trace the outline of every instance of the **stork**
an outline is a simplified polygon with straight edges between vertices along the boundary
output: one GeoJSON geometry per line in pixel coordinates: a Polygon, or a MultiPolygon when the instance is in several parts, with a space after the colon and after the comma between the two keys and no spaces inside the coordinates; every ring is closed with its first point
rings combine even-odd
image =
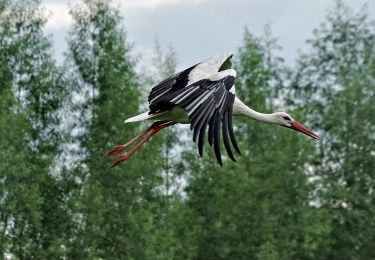
{"type": "Polygon", "coordinates": [[[128,148],[139,139],[143,137],[129,152],[119,155],[111,167],[115,166],[127,159],[156,133],[163,129],[178,123],[183,124],[190,124],[190,128],[193,132],[193,142],[198,141],[198,151],[202,157],[205,135],[208,131],[208,143],[213,147],[218,164],[222,165],[220,146],[220,131],[222,131],[222,137],[225,149],[230,159],[236,161],[231,146],[239,155],[240,153],[235,137],[232,124],[232,116],[243,116],[259,121],[286,127],[300,132],[319,141],[320,137],[284,112],[277,112],[269,114],[257,112],[246,105],[236,96],[234,83],[237,74],[232,67],[232,60],[233,54],[223,53],[206,60],[172,76],[153,87],[148,97],[149,111],[126,119],[125,123],[149,120],[155,122],[124,145],[118,145],[108,152],[105,156],[113,156],[128,148]]]}

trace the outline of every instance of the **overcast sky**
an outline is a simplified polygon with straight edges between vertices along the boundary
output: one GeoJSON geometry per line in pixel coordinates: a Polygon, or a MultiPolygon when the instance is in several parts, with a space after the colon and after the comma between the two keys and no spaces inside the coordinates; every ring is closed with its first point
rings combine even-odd
{"type": "MultiPolygon", "coordinates": [[[[274,35],[278,40],[283,49],[280,54],[291,64],[297,56],[299,50],[305,50],[305,42],[312,34],[312,30],[322,22],[328,10],[334,6],[335,0],[129,0],[121,1],[117,0],[116,3],[120,3],[120,7],[128,37],[128,41],[135,44],[134,54],[142,54],[141,64],[147,66],[156,38],[164,47],[170,42],[174,47],[178,57],[178,69],[182,69],[218,53],[228,51],[235,52],[241,42],[245,25],[254,34],[259,35],[263,33],[265,25],[270,24],[274,35]]],[[[51,18],[46,27],[46,32],[52,34],[58,61],[62,61],[62,54],[66,48],[65,38],[71,22],[67,9],[68,3],[76,1],[62,0],[44,0],[44,5],[51,13],[51,18]]],[[[361,0],[345,0],[347,4],[355,10],[359,10],[365,1],[361,0]]],[[[371,17],[375,17],[375,1],[369,1],[368,7],[371,17]]]]}

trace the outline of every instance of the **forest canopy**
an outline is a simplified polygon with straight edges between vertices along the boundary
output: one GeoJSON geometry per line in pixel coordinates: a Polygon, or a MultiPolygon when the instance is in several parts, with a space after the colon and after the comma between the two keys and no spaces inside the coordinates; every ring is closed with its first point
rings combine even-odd
{"type": "Polygon", "coordinates": [[[0,258],[15,259],[374,259],[375,254],[375,24],[364,8],[354,11],[338,0],[306,43],[308,47],[290,67],[278,53],[279,45],[268,26],[263,35],[256,35],[246,28],[235,55],[234,66],[237,72],[236,93],[245,103],[262,112],[286,111],[319,133],[322,139],[316,142],[287,130],[240,118],[234,118],[235,131],[242,154],[236,164],[223,156],[224,167],[217,166],[213,152],[208,150],[200,157],[187,129],[179,126],[163,130],[120,167],[109,169],[110,162],[102,157],[110,148],[135,136],[146,124],[123,124],[124,119],[143,111],[147,94],[151,87],[176,72],[177,55],[172,46],[163,47],[156,41],[151,66],[147,72],[136,71],[136,55],[127,39],[126,24],[113,3],[102,0],[83,0],[69,8],[73,22],[67,40],[68,49],[61,64],[56,62],[51,38],[43,30],[49,18],[38,0],[0,0],[0,258]]]}

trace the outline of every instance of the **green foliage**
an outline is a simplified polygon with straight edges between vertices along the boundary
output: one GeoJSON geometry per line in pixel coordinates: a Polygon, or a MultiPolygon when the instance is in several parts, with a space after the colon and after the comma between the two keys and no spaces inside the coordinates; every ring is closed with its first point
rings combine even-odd
{"type": "MultiPolygon", "coordinates": [[[[209,259],[315,259],[322,255],[329,240],[329,221],[324,210],[317,209],[309,205],[309,197],[315,187],[308,183],[307,168],[310,154],[314,152],[311,141],[286,130],[240,119],[236,123],[239,127],[237,132],[242,154],[237,165],[227,160],[223,168],[217,169],[211,155],[202,166],[201,161],[190,163],[192,176],[188,188],[188,205],[192,210],[195,221],[196,233],[193,242],[196,246],[192,258],[209,259]]],[[[283,88],[281,84],[273,86],[273,82],[281,83],[283,72],[279,58],[271,56],[275,46],[272,38],[266,35],[263,39],[255,38],[246,29],[243,44],[240,49],[237,65],[238,77],[236,88],[237,95],[257,109],[269,111],[277,89],[283,88]]]]}
{"type": "MultiPolygon", "coordinates": [[[[0,134],[1,138],[0,147],[0,159],[2,162],[0,165],[0,205],[1,209],[0,214],[0,254],[2,255],[10,250],[12,244],[12,238],[8,235],[16,233],[16,229],[12,228],[13,224],[19,224],[24,225],[30,220],[30,222],[38,221],[39,217],[36,212],[38,204],[34,201],[30,201],[30,197],[35,199],[35,193],[32,189],[28,189],[26,185],[31,183],[29,179],[32,177],[32,172],[24,164],[20,163],[29,160],[29,151],[26,138],[27,131],[30,130],[30,125],[27,121],[25,115],[17,112],[17,103],[15,97],[12,92],[12,75],[8,63],[9,59],[7,46],[1,44],[0,51],[0,80],[1,84],[0,93],[0,134]],[[24,216],[21,206],[30,212],[29,217],[24,216]]],[[[9,32],[4,25],[1,36],[1,43],[5,42],[5,37],[9,32]]]]}
{"type": "MultiPolygon", "coordinates": [[[[167,128],[158,134],[158,139],[153,141],[155,146],[161,147],[162,158],[160,158],[163,162],[163,173],[164,181],[162,189],[166,194],[167,196],[171,194],[177,195],[178,185],[178,178],[179,176],[178,169],[181,163],[178,159],[180,156],[180,152],[175,150],[180,150],[181,141],[177,137],[186,134],[183,129],[182,129],[177,126],[167,128]]],[[[171,45],[169,44],[167,52],[163,53],[162,47],[158,41],[159,40],[155,40],[154,54],[152,58],[152,66],[145,72],[143,77],[145,81],[143,85],[147,86],[144,92],[145,100],[147,100],[147,96],[152,87],[167,78],[176,73],[177,60],[175,51],[171,45]]],[[[148,107],[148,103],[144,105],[148,107]]]]}
{"type": "Polygon", "coordinates": [[[2,234],[5,241],[2,250],[20,258],[39,258],[58,257],[63,254],[63,247],[66,242],[65,236],[69,231],[70,216],[66,211],[66,206],[64,200],[66,196],[64,182],[57,179],[53,172],[53,163],[60,149],[59,145],[60,137],[58,130],[59,120],[58,114],[63,96],[63,83],[50,51],[50,40],[43,35],[42,28],[45,20],[39,5],[39,1],[14,1],[5,4],[5,9],[1,16],[1,61],[2,67],[1,80],[2,84],[1,95],[1,159],[4,163],[1,168],[0,174],[1,184],[1,218],[2,234]]]}
{"type": "Polygon", "coordinates": [[[55,65],[50,39],[42,33],[47,20],[39,0],[14,1],[0,1],[0,258],[31,259],[334,259],[372,259],[375,255],[374,159],[375,99],[375,29],[364,8],[356,14],[339,1],[308,42],[312,50],[300,56],[295,67],[287,68],[282,59],[275,54],[280,49],[267,26],[264,36],[256,37],[246,29],[234,63],[237,71],[236,93],[245,103],[262,112],[285,110],[298,120],[320,133],[322,139],[319,143],[286,129],[240,118],[234,118],[235,131],[242,154],[235,164],[223,155],[224,167],[219,167],[208,144],[203,158],[199,158],[196,148],[190,141],[192,135],[185,128],[164,129],[120,167],[109,169],[110,162],[102,156],[115,145],[126,142],[140,131],[137,124],[123,124],[124,119],[147,108],[146,96],[152,85],[175,73],[177,61],[175,51],[170,45],[165,53],[157,41],[150,68],[139,76],[135,71],[135,60],[122,25],[122,18],[110,0],[83,0],[71,8],[73,23],[68,40],[69,48],[64,66],[55,65]],[[182,144],[187,139],[191,145],[182,144]]]}
{"type": "Polygon", "coordinates": [[[374,177],[373,170],[374,164],[373,147],[374,111],[374,99],[375,27],[370,23],[366,12],[354,13],[345,6],[342,2],[338,1],[335,9],[328,14],[326,21],[314,33],[314,38],[309,41],[312,47],[311,53],[302,56],[295,74],[295,95],[314,116],[310,117],[310,122],[320,128],[323,136],[319,151],[316,157],[316,175],[320,176],[321,184],[319,203],[328,210],[332,218],[332,245],[331,258],[352,259],[367,259],[374,256],[373,245],[375,229],[373,183],[374,177]]]}
{"type": "Polygon", "coordinates": [[[125,41],[125,35],[120,25],[121,17],[108,1],[84,1],[81,5],[74,7],[71,11],[75,23],[70,34],[69,45],[71,62],[77,69],[77,75],[83,84],[74,90],[78,95],[86,95],[86,100],[77,108],[82,112],[83,126],[86,130],[81,137],[81,146],[84,150],[82,164],[87,167],[80,167],[78,174],[82,180],[82,195],[79,200],[78,211],[82,216],[79,233],[76,240],[77,249],[83,246],[85,250],[76,250],[72,253],[72,257],[99,257],[130,258],[143,259],[154,258],[158,249],[158,241],[154,241],[154,236],[158,236],[157,226],[162,216],[160,209],[165,203],[157,187],[163,183],[161,172],[164,161],[160,155],[160,149],[155,145],[145,146],[121,167],[110,169],[110,164],[104,161],[103,156],[113,145],[124,143],[136,135],[137,131],[134,124],[123,125],[124,118],[137,114],[140,91],[136,76],[133,69],[134,63],[129,53],[129,48],[125,41]],[[139,164],[139,160],[148,162],[139,164]]]}

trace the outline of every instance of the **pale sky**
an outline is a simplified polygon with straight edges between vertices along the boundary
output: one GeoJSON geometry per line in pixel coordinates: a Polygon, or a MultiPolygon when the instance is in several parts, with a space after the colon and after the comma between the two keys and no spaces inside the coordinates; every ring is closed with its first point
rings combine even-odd
{"type": "MultiPolygon", "coordinates": [[[[216,54],[229,51],[235,53],[241,42],[245,26],[256,35],[261,35],[266,25],[270,25],[274,36],[279,39],[279,44],[284,49],[279,53],[291,65],[298,54],[299,50],[306,50],[305,42],[312,34],[312,30],[318,26],[324,19],[328,10],[334,6],[335,0],[130,0],[118,1],[124,21],[124,26],[127,32],[127,41],[135,44],[133,55],[141,54],[141,64],[146,67],[153,49],[156,37],[164,47],[170,43],[174,46],[178,60],[178,69],[182,69],[216,54]]],[[[67,10],[68,3],[77,0],[43,0],[44,7],[51,12],[51,18],[46,27],[46,32],[52,35],[58,60],[62,61],[62,54],[66,49],[65,37],[72,22],[67,10]]],[[[361,0],[345,0],[347,4],[355,10],[359,10],[365,1],[361,0]]],[[[375,17],[375,1],[368,1],[368,10],[371,17],[375,17]]]]}

